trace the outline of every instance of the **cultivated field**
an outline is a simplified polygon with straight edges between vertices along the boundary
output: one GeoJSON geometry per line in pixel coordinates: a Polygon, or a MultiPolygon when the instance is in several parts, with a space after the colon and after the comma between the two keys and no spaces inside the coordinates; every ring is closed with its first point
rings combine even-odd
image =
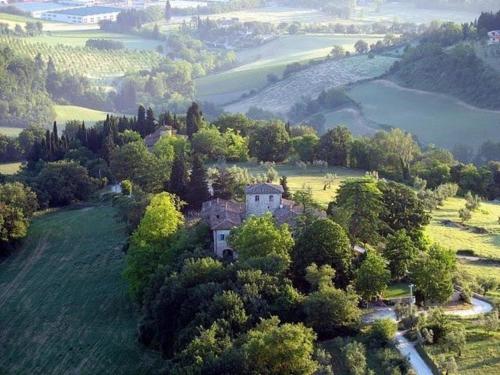
{"type": "Polygon", "coordinates": [[[104,32],[99,30],[76,30],[74,31],[56,31],[33,37],[30,37],[29,41],[44,43],[52,46],[63,45],[73,47],[85,47],[85,44],[88,39],[100,39],[118,41],[123,43],[127,49],[136,50],[153,50],[163,43],[160,42],[131,35],[104,32]]]}
{"type": "Polygon", "coordinates": [[[328,61],[312,66],[266,88],[256,95],[227,106],[225,109],[230,112],[246,112],[250,107],[255,106],[274,112],[281,113],[286,113],[294,103],[298,102],[303,97],[316,98],[322,91],[335,87],[341,86],[361,80],[377,77],[385,72],[392,64],[396,59],[390,57],[380,56],[370,59],[364,55],[328,61]]]}
{"type": "Polygon", "coordinates": [[[480,208],[472,214],[472,219],[466,223],[470,226],[485,228],[489,232],[485,234],[480,234],[452,225],[444,225],[442,220],[450,220],[454,222],[460,222],[458,214],[458,210],[465,206],[465,200],[461,198],[451,198],[444,202],[443,206],[433,212],[433,219],[427,230],[427,232],[431,239],[455,251],[462,250],[473,250],[476,256],[500,259],[500,225],[497,220],[500,216],[500,203],[486,202],[482,202],[480,208]]]}
{"type": "Polygon", "coordinates": [[[84,121],[87,123],[93,123],[97,121],[105,121],[107,113],[102,111],[94,110],[89,108],[77,106],[69,105],[55,105],[54,110],[56,114],[56,121],[62,125],[67,121],[74,120],[84,121]]]}
{"type": "Polygon", "coordinates": [[[0,264],[0,345],[2,352],[0,359],[0,373],[21,374],[144,374],[155,357],[144,352],[135,341],[136,319],[135,310],[127,295],[126,284],[121,274],[124,266],[122,247],[126,239],[124,226],[114,220],[115,210],[110,207],[89,207],[81,209],[69,209],[43,215],[35,219],[23,246],[14,254],[0,264]]]}
{"type": "Polygon", "coordinates": [[[222,104],[239,99],[241,95],[250,91],[262,89],[267,83],[267,75],[271,73],[281,76],[286,65],[296,62],[307,62],[313,59],[324,57],[328,55],[334,45],[339,45],[352,52],[355,43],[360,39],[373,43],[380,39],[380,36],[368,35],[309,34],[308,34],[286,35],[257,47],[237,51],[239,66],[228,71],[200,78],[195,81],[198,98],[202,100],[222,104]]]}
{"type": "Polygon", "coordinates": [[[500,111],[492,111],[475,108],[446,95],[404,88],[386,80],[377,80],[353,86],[347,93],[361,105],[364,114],[368,119],[377,123],[402,128],[414,134],[423,144],[431,143],[441,146],[451,148],[457,144],[467,144],[473,146],[478,146],[487,140],[500,141],[500,111]]]}
{"type": "Polygon", "coordinates": [[[80,47],[73,47],[59,44],[53,45],[43,42],[38,42],[33,39],[8,36],[2,35],[0,38],[0,45],[5,45],[11,48],[19,54],[34,58],[39,52],[46,61],[51,56],[55,64],[56,69],[82,75],[97,77],[120,75],[130,71],[138,71],[142,69],[149,69],[159,64],[162,59],[161,55],[153,51],[136,51],[126,50],[104,51],[80,47]]]}

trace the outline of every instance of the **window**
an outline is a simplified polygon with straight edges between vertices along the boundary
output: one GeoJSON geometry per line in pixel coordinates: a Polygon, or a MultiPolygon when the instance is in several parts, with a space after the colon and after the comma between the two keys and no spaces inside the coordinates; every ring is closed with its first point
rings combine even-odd
{"type": "Polygon", "coordinates": [[[269,202],[273,202],[274,200],[274,195],[269,195],[269,202]]]}
{"type": "Polygon", "coordinates": [[[255,197],[255,202],[259,202],[260,197],[261,196],[257,195],[255,197]]]}
{"type": "Polygon", "coordinates": [[[224,234],[219,234],[219,240],[221,241],[225,241],[226,237],[226,235],[224,234]]]}

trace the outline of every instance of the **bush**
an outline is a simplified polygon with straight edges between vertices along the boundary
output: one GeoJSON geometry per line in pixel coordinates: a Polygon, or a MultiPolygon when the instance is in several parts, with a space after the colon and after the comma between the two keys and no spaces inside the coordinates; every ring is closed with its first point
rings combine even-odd
{"type": "Polygon", "coordinates": [[[390,319],[382,319],[375,321],[372,325],[370,334],[373,339],[380,342],[384,344],[389,342],[393,340],[395,335],[397,331],[397,324],[394,320],[390,319]]]}
{"type": "Polygon", "coordinates": [[[121,183],[122,194],[128,196],[130,196],[132,193],[132,182],[129,180],[123,180],[121,183]]]}

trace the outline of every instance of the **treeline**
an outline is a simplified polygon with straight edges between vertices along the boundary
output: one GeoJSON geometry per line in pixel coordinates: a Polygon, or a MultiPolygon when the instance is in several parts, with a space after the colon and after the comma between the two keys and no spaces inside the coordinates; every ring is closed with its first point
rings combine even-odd
{"type": "Polygon", "coordinates": [[[390,73],[395,80],[405,86],[423,90],[438,92],[449,94],[481,108],[500,109],[500,103],[498,99],[500,95],[500,74],[484,63],[481,59],[477,57],[472,47],[460,45],[448,50],[436,44],[425,43],[415,47],[409,48],[401,60],[396,62],[392,67],[390,73]]]}
{"type": "Polygon", "coordinates": [[[494,30],[500,30],[500,10],[495,14],[492,12],[482,12],[477,20],[477,28],[483,35],[488,32],[494,30]]]}
{"type": "Polygon", "coordinates": [[[7,23],[0,22],[0,34],[3,35],[27,36],[36,36],[41,34],[43,30],[43,23],[39,21],[34,22],[26,22],[24,28],[19,24],[15,25],[14,29],[10,29],[10,25],[7,23]]]}
{"type": "Polygon", "coordinates": [[[119,13],[115,21],[107,20],[103,20],[99,21],[99,25],[102,30],[110,32],[127,33],[135,30],[139,30],[144,24],[161,20],[164,16],[163,11],[160,7],[153,6],[145,9],[128,9],[119,13]]]}
{"type": "Polygon", "coordinates": [[[104,50],[115,50],[124,49],[125,45],[120,41],[101,39],[88,39],[85,44],[86,47],[90,48],[94,48],[104,50]]]}

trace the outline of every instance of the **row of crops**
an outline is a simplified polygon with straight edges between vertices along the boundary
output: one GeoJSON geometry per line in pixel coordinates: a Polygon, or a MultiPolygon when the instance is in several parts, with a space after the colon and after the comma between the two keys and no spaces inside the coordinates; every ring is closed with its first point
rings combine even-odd
{"type": "Polygon", "coordinates": [[[73,47],[65,45],[49,45],[45,43],[32,41],[28,38],[19,37],[4,35],[0,35],[0,45],[8,46],[19,54],[34,58],[39,52],[45,60],[52,58],[58,70],[65,71],[75,74],[90,76],[114,76],[123,74],[127,72],[137,71],[145,69],[150,69],[160,63],[162,57],[159,53],[152,51],[114,50],[107,51],[99,50],[83,47],[73,47]]]}

